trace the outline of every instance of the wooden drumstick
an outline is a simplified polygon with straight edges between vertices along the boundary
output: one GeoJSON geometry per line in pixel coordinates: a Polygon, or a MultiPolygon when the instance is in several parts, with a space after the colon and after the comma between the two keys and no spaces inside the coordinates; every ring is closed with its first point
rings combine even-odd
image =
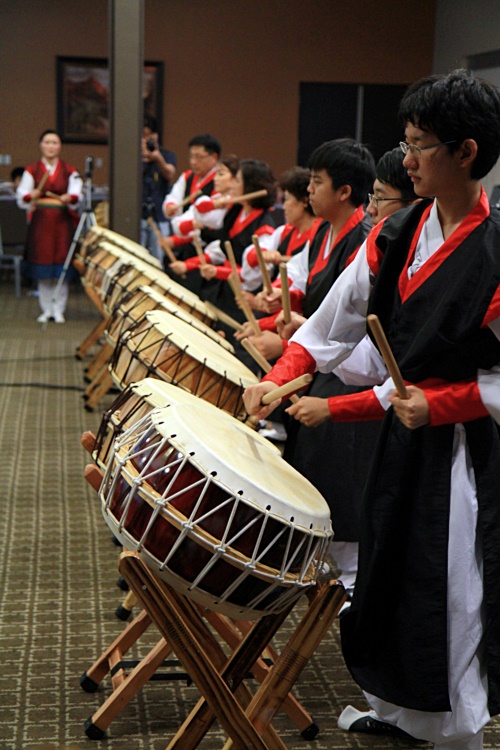
{"type": "Polygon", "coordinates": [[[255,233],[252,237],[252,242],[256,251],[259,266],[262,277],[263,283],[263,288],[265,293],[269,295],[272,293],[272,288],[268,270],[266,264],[262,255],[262,251],[260,247],[259,240],[258,236],[255,233]]]}
{"type": "MultiPolygon", "coordinates": [[[[46,171],[42,177],[38,185],[34,187],[36,191],[37,190],[42,191],[45,184],[49,176],[49,171],[46,171]]],[[[36,200],[31,199],[31,204],[35,206],[37,198],[36,200]]]]}
{"type": "Polygon", "coordinates": [[[367,315],[367,321],[373,334],[389,372],[394,382],[394,384],[400,398],[404,399],[408,399],[408,393],[405,384],[398,366],[388,342],[378,316],[373,314],[367,315]]]}
{"type": "Polygon", "coordinates": [[[239,203],[250,200],[267,195],[269,193],[265,188],[260,190],[238,196],[232,197],[231,200],[232,203],[239,203]]]}
{"type": "Polygon", "coordinates": [[[216,315],[217,319],[226,324],[235,330],[239,331],[243,331],[243,327],[240,323],[208,301],[205,302],[206,307],[210,310],[216,315]]]}
{"type": "Polygon", "coordinates": [[[240,279],[237,273],[233,271],[228,278],[228,282],[230,285],[235,297],[244,313],[247,320],[251,325],[255,335],[260,337],[262,334],[254,315],[248,303],[244,297],[240,279]]]}
{"type": "Polygon", "coordinates": [[[188,196],[187,196],[177,204],[177,208],[181,208],[187,205],[193,201],[202,194],[203,190],[199,189],[192,194],[188,196]]]}
{"type": "Polygon", "coordinates": [[[280,399],[287,396],[291,393],[304,387],[312,381],[313,377],[310,373],[306,373],[279,387],[267,393],[262,397],[261,402],[264,405],[271,404],[275,399],[280,399]]]}
{"type": "Polygon", "coordinates": [[[61,200],[61,195],[56,194],[51,191],[46,191],[45,194],[46,196],[54,198],[61,200]]]}
{"type": "Polygon", "coordinates": [[[155,222],[152,217],[148,217],[147,222],[153,231],[156,236],[159,243],[165,252],[171,262],[176,262],[177,260],[171,248],[167,246],[163,247],[162,242],[163,236],[159,228],[155,222]]]}
{"type": "MultiPolygon", "coordinates": [[[[263,356],[260,352],[251,342],[247,337],[241,341],[242,345],[246,350],[254,359],[264,372],[267,373],[271,370],[271,365],[263,356]]],[[[299,401],[299,397],[294,393],[290,398],[293,404],[299,401]]]]}
{"type": "Polygon", "coordinates": [[[286,324],[290,323],[291,319],[291,310],[289,288],[287,270],[286,264],[282,262],[279,265],[281,283],[282,291],[282,307],[283,311],[284,323],[286,324]]]}
{"type": "Polygon", "coordinates": [[[200,244],[197,238],[193,236],[192,241],[192,242],[195,248],[197,254],[200,260],[201,265],[207,265],[207,262],[200,244]]]}

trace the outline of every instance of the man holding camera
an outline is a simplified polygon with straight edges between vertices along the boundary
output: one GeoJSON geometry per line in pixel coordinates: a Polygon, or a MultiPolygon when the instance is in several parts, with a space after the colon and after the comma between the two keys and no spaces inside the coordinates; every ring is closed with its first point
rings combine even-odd
{"type": "Polygon", "coordinates": [[[162,235],[167,236],[170,232],[170,225],[162,211],[162,203],[165,196],[170,190],[176,171],[177,158],[174,152],[159,147],[156,121],[152,117],[146,116],[143,123],[143,131],[141,143],[141,153],[143,165],[142,174],[142,208],[141,231],[141,244],[148,249],[151,254],[163,262],[164,252],[159,245],[155,229],[159,229],[162,235]]]}

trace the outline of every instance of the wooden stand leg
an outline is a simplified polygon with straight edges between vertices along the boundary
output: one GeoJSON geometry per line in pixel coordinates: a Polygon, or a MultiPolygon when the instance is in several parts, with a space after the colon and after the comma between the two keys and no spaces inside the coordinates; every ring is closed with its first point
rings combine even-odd
{"type": "Polygon", "coordinates": [[[92,410],[98,405],[100,401],[108,392],[113,387],[114,382],[110,373],[107,367],[105,367],[98,376],[94,379],[85,392],[84,396],[85,400],[85,409],[92,410]]]}
{"type": "MultiPolygon", "coordinates": [[[[230,620],[212,611],[207,611],[203,614],[207,620],[233,650],[237,648],[242,639],[241,630],[244,634],[248,634],[251,628],[251,622],[239,622],[235,624],[230,620]]],[[[282,709],[306,739],[313,740],[319,729],[310,714],[290,692],[283,702],[282,709]]],[[[278,654],[269,644],[252,667],[252,672],[256,680],[260,683],[264,681],[272,667],[265,662],[264,657],[268,657],[274,664],[278,658],[278,654]]]]}
{"type": "Polygon", "coordinates": [[[288,612],[266,617],[258,621],[239,649],[229,659],[221,673],[207,656],[206,642],[200,643],[200,630],[206,629],[208,641],[215,641],[202,621],[198,612],[189,601],[171,589],[164,581],[160,581],[142,562],[135,553],[126,552],[121,555],[119,569],[166,640],[171,643],[177,656],[203,695],[202,717],[198,711],[195,722],[191,720],[180,729],[170,746],[186,750],[197,746],[208,729],[215,715],[233,741],[236,750],[277,750],[284,747],[274,731],[264,733],[268,741],[267,745],[246,717],[241,704],[232,693],[241,682],[247,672],[287,616],[288,612]]]}
{"type": "Polygon", "coordinates": [[[114,347],[106,342],[101,346],[85,369],[86,376],[90,381],[99,373],[103,366],[106,366],[109,362],[114,351],[114,347]]]}
{"type": "MultiPolygon", "coordinates": [[[[345,600],[345,591],[342,585],[334,580],[321,587],[276,663],[255,695],[246,711],[246,715],[257,729],[262,733],[269,724],[318,646],[326,632],[331,626],[345,600]]],[[[222,750],[230,750],[233,744],[230,738],[222,750]]]]}
{"type": "Polygon", "coordinates": [[[104,317],[92,330],[83,340],[77,348],[76,351],[76,357],[81,360],[95,344],[99,341],[107,326],[107,317],[104,317]]]}
{"type": "Polygon", "coordinates": [[[124,655],[145,631],[151,623],[151,618],[143,609],[138,616],[131,622],[111,645],[87,671],[83,673],[80,679],[80,683],[83,689],[88,692],[95,692],[98,688],[101,681],[109,672],[112,668],[112,664],[121,659],[124,655]]]}

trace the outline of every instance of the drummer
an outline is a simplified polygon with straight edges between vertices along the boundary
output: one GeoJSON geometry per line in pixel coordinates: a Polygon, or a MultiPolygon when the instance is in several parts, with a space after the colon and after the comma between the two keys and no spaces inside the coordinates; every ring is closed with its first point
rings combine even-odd
{"type": "Polygon", "coordinates": [[[419,196],[436,196],[395,214],[376,227],[353,263],[336,283],[315,316],[298,331],[285,356],[262,383],[246,391],[247,410],[263,418],[274,405],[261,409],[261,395],[306,370],[330,370],[344,359],[365,333],[367,310],[380,317],[406,382],[407,399],[395,392],[391,380],[380,389],[337,400],[331,416],[335,419],[385,418],[365,492],[359,571],[352,607],[341,621],[342,645],[348,667],[374,710],[368,718],[351,709],[340,721],[341,728],[394,732],[400,729],[433,743],[435,750],[482,750],[484,725],[500,710],[500,631],[498,615],[500,440],[495,420],[500,422],[498,372],[500,360],[499,219],[479,182],[495,164],[500,154],[500,91],[462,69],[445,76],[432,76],[412,84],[401,101],[400,118],[405,127],[404,162],[419,196]]]}
{"type": "MultiPolygon", "coordinates": [[[[214,191],[215,168],[221,153],[221,145],[218,139],[210,134],[200,134],[192,137],[188,144],[190,168],[182,173],[163,202],[163,211],[166,217],[171,220],[178,219],[186,212],[189,219],[191,215],[189,206],[185,207],[181,205],[183,201],[190,196],[195,196],[199,190],[206,195],[211,195],[214,191]]],[[[174,233],[162,241],[162,246],[172,249],[178,259],[184,261],[191,257],[196,256],[196,250],[188,237],[184,237],[174,233]]],[[[184,278],[176,277],[177,281],[195,293],[199,294],[203,282],[198,275],[192,274],[184,278]]],[[[167,265],[166,271],[170,273],[167,265]]]]}

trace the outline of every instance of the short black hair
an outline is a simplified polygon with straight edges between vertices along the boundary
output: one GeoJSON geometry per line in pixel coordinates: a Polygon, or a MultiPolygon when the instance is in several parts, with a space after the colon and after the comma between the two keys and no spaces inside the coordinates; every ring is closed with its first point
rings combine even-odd
{"type": "Polygon", "coordinates": [[[209,134],[200,134],[193,137],[188,143],[188,147],[196,146],[200,146],[204,147],[206,151],[210,154],[216,154],[218,158],[221,153],[221,144],[219,140],[215,137],[209,134]]]}
{"type": "Polygon", "coordinates": [[[57,130],[53,129],[47,129],[43,131],[39,137],[39,143],[42,141],[45,136],[49,134],[53,134],[57,136],[60,140],[62,140],[60,135],[57,130]]]}
{"type": "Polygon", "coordinates": [[[158,133],[158,126],[156,118],[150,115],[145,115],[143,119],[143,128],[148,128],[153,133],[158,133]]]}
{"type": "Polygon", "coordinates": [[[407,169],[403,167],[403,161],[405,157],[399,146],[383,154],[377,163],[376,168],[376,178],[382,183],[390,185],[399,191],[403,200],[414,201],[419,198],[415,193],[413,183],[409,177],[407,169]]]}
{"type": "Polygon", "coordinates": [[[264,161],[252,159],[245,159],[240,162],[240,170],[242,175],[244,194],[253,192],[263,189],[267,189],[267,195],[250,201],[250,205],[254,208],[269,208],[275,204],[277,191],[276,180],[270,166],[264,161]]]}
{"type": "Polygon", "coordinates": [[[309,160],[308,167],[313,171],[325,170],[331,179],[333,188],[337,189],[344,185],[349,185],[351,189],[350,201],[356,208],[366,202],[368,192],[372,189],[375,176],[375,160],[367,147],[351,138],[339,138],[324,143],[314,150],[309,160]]]}
{"type": "Polygon", "coordinates": [[[481,78],[464,69],[458,69],[447,75],[435,75],[420,79],[407,89],[400,104],[399,117],[404,126],[409,122],[422,130],[434,133],[441,142],[455,141],[447,146],[452,153],[457,150],[466,138],[474,139],[478,146],[478,152],[471,170],[471,178],[478,179],[484,177],[492,168],[496,162],[500,153],[500,93],[497,87],[481,78]]]}
{"type": "Polygon", "coordinates": [[[10,173],[10,177],[12,182],[18,177],[22,177],[22,176],[24,172],[24,168],[19,166],[13,168],[10,173]]]}
{"type": "Polygon", "coordinates": [[[295,197],[299,201],[306,199],[307,201],[305,208],[311,215],[315,215],[309,202],[309,196],[308,187],[310,180],[310,170],[299,166],[295,166],[284,172],[281,177],[279,182],[281,190],[286,191],[295,197]]]}

